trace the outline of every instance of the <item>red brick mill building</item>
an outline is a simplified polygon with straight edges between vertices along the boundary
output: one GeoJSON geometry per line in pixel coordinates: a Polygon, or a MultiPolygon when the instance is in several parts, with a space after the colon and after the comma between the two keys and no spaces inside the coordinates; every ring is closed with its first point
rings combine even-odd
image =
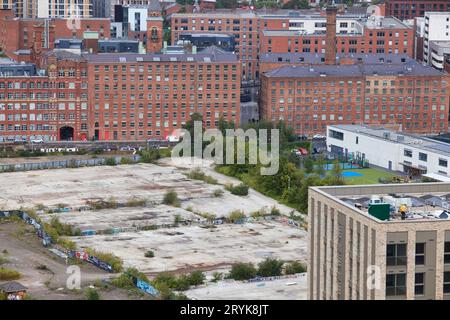
{"type": "Polygon", "coordinates": [[[220,117],[239,124],[240,65],[234,55],[213,49],[203,53],[191,54],[187,53],[171,54],[75,54],[65,51],[53,50],[43,56],[40,62],[44,70],[37,70],[33,64],[18,64],[3,60],[0,64],[0,141],[24,141],[30,138],[41,138],[45,140],[144,140],[150,138],[164,138],[187,121],[192,113],[198,112],[204,115],[204,122],[207,127],[215,127],[220,117]]]}

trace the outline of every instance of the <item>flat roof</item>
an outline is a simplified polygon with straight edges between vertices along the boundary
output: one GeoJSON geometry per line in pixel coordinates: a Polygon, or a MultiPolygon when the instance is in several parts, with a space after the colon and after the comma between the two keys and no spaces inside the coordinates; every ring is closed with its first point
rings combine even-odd
{"type": "Polygon", "coordinates": [[[329,125],[330,128],[334,128],[342,130],[354,132],[363,135],[376,138],[393,143],[399,144],[429,151],[450,157],[450,144],[445,142],[440,141],[422,136],[389,130],[382,127],[373,127],[361,125],[329,125]],[[389,136],[385,135],[389,132],[389,136]]]}
{"type": "Polygon", "coordinates": [[[89,63],[128,63],[151,62],[156,62],[160,61],[173,62],[180,61],[189,62],[193,61],[198,62],[237,62],[237,56],[231,53],[221,52],[216,52],[214,53],[200,53],[192,54],[188,53],[170,54],[171,53],[163,54],[146,54],[124,53],[111,53],[89,54],[83,54],[89,63]]]}
{"type": "Polygon", "coordinates": [[[413,223],[434,222],[438,223],[446,221],[450,223],[450,183],[442,182],[434,183],[418,183],[396,184],[386,184],[351,186],[330,186],[310,187],[310,189],[363,216],[377,223],[413,223]],[[392,205],[392,208],[389,220],[381,220],[369,214],[368,209],[369,203],[372,197],[379,198],[382,203],[388,203],[392,205]],[[407,204],[407,209],[406,220],[401,220],[401,216],[398,212],[398,207],[403,204],[407,204]]]}
{"type": "MultiPolygon", "coordinates": [[[[337,54],[337,61],[343,58],[349,58],[354,59],[356,63],[360,61],[369,64],[369,63],[376,64],[386,64],[391,63],[398,64],[402,64],[413,59],[406,54],[361,54],[355,53],[357,54],[337,54]],[[405,62],[402,61],[403,58],[405,62]]],[[[304,53],[265,53],[260,55],[260,62],[268,62],[272,63],[277,62],[288,62],[293,63],[297,62],[310,63],[320,63],[325,56],[325,54],[317,53],[318,54],[304,53]]]]}

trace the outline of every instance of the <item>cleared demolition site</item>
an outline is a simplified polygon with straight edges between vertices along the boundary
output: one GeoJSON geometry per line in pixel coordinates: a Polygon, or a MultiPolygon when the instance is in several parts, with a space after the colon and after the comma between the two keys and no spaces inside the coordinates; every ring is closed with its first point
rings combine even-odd
{"type": "MultiPolygon", "coordinates": [[[[256,264],[268,257],[289,261],[307,262],[307,235],[302,214],[251,189],[246,196],[235,195],[228,191],[229,184],[238,185],[238,180],[216,173],[210,163],[203,163],[200,170],[196,164],[184,163],[172,163],[170,159],[163,159],[157,164],[137,164],[4,173],[0,174],[0,210],[34,209],[42,222],[50,222],[55,216],[63,225],[70,225],[78,235],[65,237],[75,243],[78,249],[91,248],[98,252],[113,254],[123,260],[123,268],[134,267],[151,278],[162,272],[181,274],[198,270],[211,274],[216,271],[228,271],[234,263],[243,262],[256,264]],[[206,182],[187,176],[194,171],[203,173],[211,179],[206,182]],[[167,192],[176,192],[177,203],[163,204],[167,192]],[[154,252],[152,257],[145,256],[148,251],[154,252]]],[[[276,279],[277,286],[288,288],[285,298],[305,299],[306,282],[287,279],[276,279]]],[[[237,282],[230,286],[226,280],[221,282],[227,290],[226,298],[245,289],[250,284],[237,282]]],[[[253,283],[256,298],[263,288],[253,283]]],[[[192,298],[204,296],[201,290],[193,293],[192,298]]],[[[282,298],[284,290],[279,291],[276,297],[282,298]]],[[[219,299],[220,291],[210,297],[219,299]]],[[[105,278],[111,276],[105,273],[105,278]]]]}

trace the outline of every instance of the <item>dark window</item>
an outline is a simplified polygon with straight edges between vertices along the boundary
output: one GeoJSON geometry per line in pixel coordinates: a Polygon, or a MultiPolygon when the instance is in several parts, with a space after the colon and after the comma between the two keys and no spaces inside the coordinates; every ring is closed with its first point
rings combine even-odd
{"type": "Polygon", "coordinates": [[[342,141],[343,139],[344,141],[344,133],[333,130],[330,129],[329,132],[329,136],[332,138],[337,139],[342,141]]]}
{"type": "Polygon", "coordinates": [[[415,264],[418,265],[424,265],[425,263],[425,243],[416,243],[416,247],[415,264]]]}
{"type": "Polygon", "coordinates": [[[395,266],[406,265],[407,263],[406,248],[406,244],[388,244],[387,247],[387,260],[386,262],[388,266],[395,266]]]}
{"type": "Polygon", "coordinates": [[[406,295],[406,274],[390,274],[386,275],[386,296],[397,296],[406,295]]]}
{"type": "Polygon", "coordinates": [[[404,149],[404,156],[407,157],[412,158],[412,150],[406,149],[404,149]]]}
{"type": "Polygon", "coordinates": [[[446,271],[445,273],[444,271],[444,276],[443,289],[444,293],[450,293],[450,271],[446,271]]]}
{"type": "Polygon", "coordinates": [[[439,159],[439,166],[446,167],[448,166],[448,161],[445,159],[439,159]]]}
{"type": "Polygon", "coordinates": [[[419,160],[426,162],[427,160],[427,154],[419,152],[419,160]]]}
{"type": "Polygon", "coordinates": [[[444,263],[446,264],[450,264],[450,242],[445,242],[444,249],[444,263]]]}
{"type": "Polygon", "coordinates": [[[424,290],[425,282],[424,284],[425,278],[425,274],[423,273],[415,273],[415,295],[422,295],[424,294],[424,290]]]}

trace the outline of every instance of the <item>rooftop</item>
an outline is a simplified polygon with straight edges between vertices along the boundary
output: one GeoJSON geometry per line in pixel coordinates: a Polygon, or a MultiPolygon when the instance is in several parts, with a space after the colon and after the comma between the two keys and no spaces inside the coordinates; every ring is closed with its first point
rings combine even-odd
{"type": "MultiPolygon", "coordinates": [[[[323,61],[325,54],[297,53],[266,53],[261,55],[260,56],[260,62],[283,62],[296,63],[296,62],[308,64],[317,64],[323,61]]],[[[369,64],[390,64],[388,63],[397,64],[401,64],[413,60],[408,55],[404,54],[337,54],[337,61],[342,58],[350,58],[355,60],[355,63],[360,61],[369,64]]]]}
{"type": "Polygon", "coordinates": [[[1,284],[0,287],[0,291],[2,291],[6,293],[12,293],[22,291],[26,291],[27,289],[26,287],[21,284],[17,282],[6,282],[8,283],[1,284]]]}
{"type": "Polygon", "coordinates": [[[393,143],[402,144],[407,146],[411,146],[450,157],[450,144],[445,142],[421,136],[388,130],[381,127],[372,127],[361,125],[334,125],[329,127],[353,132],[357,132],[359,134],[377,138],[383,140],[391,141],[393,143]]]}
{"type": "Polygon", "coordinates": [[[311,187],[311,189],[347,208],[366,217],[371,220],[378,223],[413,223],[436,222],[450,222],[450,183],[410,183],[406,184],[387,184],[356,186],[337,186],[311,187]],[[389,208],[387,213],[388,219],[384,220],[376,217],[368,212],[369,203],[389,204],[389,208]],[[406,212],[405,219],[402,219],[399,210],[402,205],[406,206],[406,212]]]}
{"type": "Polygon", "coordinates": [[[298,66],[294,65],[290,66],[284,66],[272,71],[266,73],[265,76],[271,78],[285,78],[283,77],[296,78],[325,77],[329,76],[332,77],[353,77],[376,76],[443,76],[445,74],[431,67],[423,65],[415,61],[411,60],[401,64],[397,64],[387,63],[383,64],[377,63],[367,63],[355,65],[318,65],[313,67],[307,66],[298,66]]]}

